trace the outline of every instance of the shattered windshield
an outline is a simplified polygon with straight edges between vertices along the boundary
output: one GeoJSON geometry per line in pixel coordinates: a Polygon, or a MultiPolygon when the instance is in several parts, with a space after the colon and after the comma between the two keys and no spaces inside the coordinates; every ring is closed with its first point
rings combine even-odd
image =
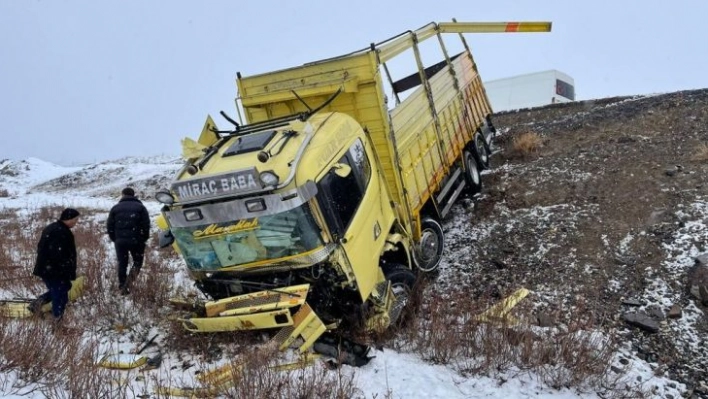
{"type": "Polygon", "coordinates": [[[173,227],[172,232],[188,267],[193,270],[213,270],[267,260],[275,260],[307,253],[324,245],[320,233],[320,229],[315,223],[306,203],[305,205],[280,213],[253,218],[237,220],[224,223],[206,223],[202,225],[186,227],[173,227]]]}

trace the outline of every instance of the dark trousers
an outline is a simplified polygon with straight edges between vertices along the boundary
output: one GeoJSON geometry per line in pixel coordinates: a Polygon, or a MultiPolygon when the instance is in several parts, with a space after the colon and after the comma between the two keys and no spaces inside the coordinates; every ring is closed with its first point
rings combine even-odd
{"type": "Polygon", "coordinates": [[[132,243],[115,242],[115,248],[117,257],[118,265],[119,288],[126,288],[138,274],[142,266],[144,258],[145,246],[145,242],[132,243]],[[130,281],[128,281],[128,269],[129,257],[132,257],[133,262],[130,272],[130,281]]]}
{"type": "Polygon", "coordinates": [[[61,318],[68,302],[68,293],[71,287],[71,282],[67,280],[42,279],[47,287],[52,304],[52,313],[55,319],[61,318]]]}

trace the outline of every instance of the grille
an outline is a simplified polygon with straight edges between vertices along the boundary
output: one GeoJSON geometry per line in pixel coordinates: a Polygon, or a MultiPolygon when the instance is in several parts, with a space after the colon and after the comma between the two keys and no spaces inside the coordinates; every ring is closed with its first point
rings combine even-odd
{"type": "Polygon", "coordinates": [[[226,305],[226,309],[234,309],[246,307],[252,307],[264,305],[269,304],[274,304],[279,301],[280,295],[275,293],[270,293],[261,297],[251,298],[247,298],[234,302],[229,303],[226,305]]]}
{"type": "Polygon", "coordinates": [[[279,344],[277,345],[282,345],[292,333],[296,327],[292,326],[287,326],[280,329],[274,337],[273,340],[279,344]]]}

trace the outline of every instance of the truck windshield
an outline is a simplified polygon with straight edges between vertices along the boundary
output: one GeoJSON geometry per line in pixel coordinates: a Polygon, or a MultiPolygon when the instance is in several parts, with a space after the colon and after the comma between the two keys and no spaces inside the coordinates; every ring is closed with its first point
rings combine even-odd
{"type": "Polygon", "coordinates": [[[268,260],[275,260],[300,255],[324,246],[319,230],[313,219],[306,203],[305,205],[279,213],[247,219],[236,220],[224,223],[206,223],[202,225],[186,227],[173,227],[172,232],[188,267],[193,270],[214,271],[224,268],[268,260]]]}

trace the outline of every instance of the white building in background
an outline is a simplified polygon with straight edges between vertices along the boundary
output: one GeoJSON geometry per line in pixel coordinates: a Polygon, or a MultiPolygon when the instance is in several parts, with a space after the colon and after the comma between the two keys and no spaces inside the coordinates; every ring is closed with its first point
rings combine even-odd
{"type": "Polygon", "coordinates": [[[489,81],[484,83],[488,97],[491,103],[492,109],[495,112],[542,106],[555,103],[575,101],[574,79],[568,75],[556,70],[549,70],[489,81]]]}

